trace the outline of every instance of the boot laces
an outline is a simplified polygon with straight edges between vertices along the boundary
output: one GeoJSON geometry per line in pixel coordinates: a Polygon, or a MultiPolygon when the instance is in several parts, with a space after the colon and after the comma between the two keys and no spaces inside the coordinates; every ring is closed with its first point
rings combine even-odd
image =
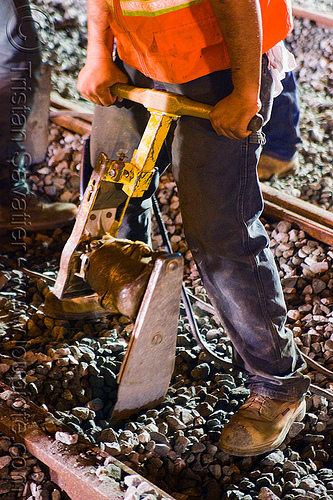
{"type": "Polygon", "coordinates": [[[267,400],[271,398],[269,398],[259,394],[252,394],[246,402],[246,403],[248,407],[252,407],[253,409],[257,409],[259,413],[267,403],[267,400]]]}

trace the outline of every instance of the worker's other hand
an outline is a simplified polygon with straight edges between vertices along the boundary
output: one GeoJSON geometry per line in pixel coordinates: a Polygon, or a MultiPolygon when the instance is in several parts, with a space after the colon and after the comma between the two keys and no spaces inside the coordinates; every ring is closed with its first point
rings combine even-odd
{"type": "Polygon", "coordinates": [[[224,135],[231,139],[243,139],[252,133],[247,128],[251,119],[261,109],[261,104],[259,99],[254,99],[249,96],[243,95],[239,95],[234,91],[228,96],[217,103],[214,107],[210,114],[210,119],[214,129],[218,135],[224,135]]]}
{"type": "Polygon", "coordinates": [[[117,97],[112,95],[110,88],[114,83],[127,83],[128,81],[127,77],[114,63],[111,58],[105,57],[90,57],[83,68],[80,72],[78,77],[77,88],[80,93],[86,98],[96,104],[103,106],[111,106],[117,99],[117,97]]]}

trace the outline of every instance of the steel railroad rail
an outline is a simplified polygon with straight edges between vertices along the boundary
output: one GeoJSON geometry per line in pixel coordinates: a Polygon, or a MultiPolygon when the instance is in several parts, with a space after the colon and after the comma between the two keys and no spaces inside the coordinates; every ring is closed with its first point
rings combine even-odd
{"type": "Polygon", "coordinates": [[[108,453],[81,436],[77,435],[75,431],[58,420],[50,413],[33,403],[20,391],[14,391],[0,380],[0,432],[20,443],[20,449],[28,452],[49,468],[50,479],[73,500],[121,500],[125,498],[127,488],[124,483],[126,476],[134,475],[141,478],[142,482],[148,483],[163,500],[174,500],[174,498],[108,453]]]}

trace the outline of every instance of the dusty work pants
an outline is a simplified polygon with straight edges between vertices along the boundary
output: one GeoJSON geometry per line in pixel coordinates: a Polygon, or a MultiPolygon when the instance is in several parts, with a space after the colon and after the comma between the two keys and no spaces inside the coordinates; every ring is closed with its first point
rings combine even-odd
{"type": "MultiPolygon", "coordinates": [[[[233,344],[235,362],[249,374],[248,385],[260,394],[283,400],[297,401],[308,388],[309,379],[301,373],[304,363],[294,343],[292,334],[285,326],[286,308],[278,274],[269,245],[268,236],[259,218],[264,207],[256,172],[256,167],[263,137],[261,132],[252,134],[244,140],[232,140],[216,134],[208,120],[184,116],[177,121],[167,137],[167,147],[178,187],[180,203],[186,238],[210,298],[220,316],[233,344]]],[[[100,151],[104,151],[112,159],[116,158],[118,150],[125,150],[130,158],[140,139],[148,115],[142,106],[136,105],[126,108],[126,101],[122,107],[96,108],[91,139],[92,163],[100,151]]],[[[231,71],[221,71],[182,85],[175,85],[152,81],[133,69],[127,66],[123,68],[127,73],[131,84],[174,92],[195,100],[213,105],[232,91],[231,71]]],[[[148,224],[150,202],[149,198],[132,204],[130,213],[123,223],[119,236],[146,239],[148,224]],[[142,221],[137,225],[138,217],[142,221]]],[[[267,112],[270,76],[266,64],[263,69],[263,114],[267,112]]]]}
{"type": "MultiPolygon", "coordinates": [[[[29,162],[29,158],[25,151],[25,128],[32,104],[35,91],[37,87],[41,62],[41,49],[38,39],[28,0],[0,0],[0,109],[0,192],[5,194],[15,187],[25,191],[29,191],[25,182],[25,167],[29,162]]],[[[0,204],[3,200],[3,196],[1,196],[0,204]]]]}

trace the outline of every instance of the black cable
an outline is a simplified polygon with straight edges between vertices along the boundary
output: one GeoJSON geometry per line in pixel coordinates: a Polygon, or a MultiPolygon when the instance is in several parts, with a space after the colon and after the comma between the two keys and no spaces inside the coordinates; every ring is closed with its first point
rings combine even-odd
{"type": "MultiPolygon", "coordinates": [[[[208,357],[225,368],[229,369],[234,365],[231,361],[227,359],[219,357],[216,353],[213,352],[203,339],[198,329],[198,328],[187,292],[183,283],[182,282],[181,296],[185,309],[186,314],[189,322],[192,334],[198,344],[208,357]]],[[[172,247],[166,229],[155,194],[152,197],[153,210],[166,251],[173,253],[172,247]]]]}
{"type": "Polygon", "coordinates": [[[55,279],[45,275],[31,270],[17,264],[13,261],[1,255],[0,257],[0,261],[13,269],[18,270],[22,272],[28,276],[32,278],[38,279],[42,279],[50,284],[54,285],[54,284],[56,280],[55,279]]]}

